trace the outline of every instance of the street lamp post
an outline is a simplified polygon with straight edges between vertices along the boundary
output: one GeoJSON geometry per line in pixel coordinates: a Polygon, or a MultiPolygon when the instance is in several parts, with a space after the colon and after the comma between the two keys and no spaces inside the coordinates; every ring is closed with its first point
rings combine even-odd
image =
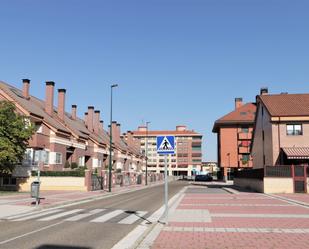
{"type": "Polygon", "coordinates": [[[146,173],[145,184],[147,187],[148,183],[148,125],[152,122],[146,122],[146,145],[145,149],[146,161],[146,173]]]}
{"type": "Polygon", "coordinates": [[[118,85],[117,84],[113,84],[112,86],[111,84],[111,103],[110,108],[111,106],[110,113],[110,140],[109,161],[109,192],[111,192],[112,184],[112,150],[113,152],[112,147],[113,142],[112,139],[112,123],[113,119],[112,115],[113,107],[113,88],[118,87],[118,85]]]}
{"type": "Polygon", "coordinates": [[[226,173],[228,173],[227,177],[228,179],[226,180],[229,180],[230,176],[230,153],[227,153],[228,159],[228,172],[226,173]]]}

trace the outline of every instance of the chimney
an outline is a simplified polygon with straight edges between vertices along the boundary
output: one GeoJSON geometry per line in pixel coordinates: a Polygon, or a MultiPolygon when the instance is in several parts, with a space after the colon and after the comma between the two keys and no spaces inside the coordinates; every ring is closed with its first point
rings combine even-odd
{"type": "Polygon", "coordinates": [[[76,120],[77,118],[77,105],[72,105],[72,109],[71,116],[73,120],[76,120]]]}
{"type": "Polygon", "coordinates": [[[58,89],[58,117],[63,121],[64,121],[65,113],[65,99],[66,89],[58,89]]]}
{"type": "Polygon", "coordinates": [[[114,121],[112,123],[112,135],[113,141],[118,141],[119,139],[118,134],[118,130],[117,123],[118,122],[114,121]]]}
{"type": "Polygon", "coordinates": [[[119,137],[120,139],[121,133],[121,126],[118,122],[117,124],[117,130],[116,128],[117,133],[117,137],[119,137]]]}
{"type": "Polygon", "coordinates": [[[100,130],[102,134],[104,131],[104,121],[102,120],[100,120],[100,130]]]}
{"type": "Polygon", "coordinates": [[[186,131],[187,129],[187,127],[183,125],[178,125],[180,126],[176,126],[176,131],[186,131]]]}
{"type": "Polygon", "coordinates": [[[94,131],[93,125],[94,121],[93,123],[94,119],[94,107],[92,106],[88,106],[88,113],[87,124],[88,130],[92,132],[94,131]]]}
{"type": "Polygon", "coordinates": [[[133,146],[135,146],[134,142],[133,133],[130,131],[128,131],[126,135],[127,135],[127,141],[128,145],[133,146]]]}
{"type": "Polygon", "coordinates": [[[55,83],[52,81],[47,81],[46,84],[46,95],[45,106],[45,110],[48,114],[52,116],[53,114],[54,95],[54,89],[55,83]]]}
{"type": "Polygon", "coordinates": [[[96,110],[94,116],[94,125],[93,123],[94,131],[97,135],[98,134],[100,133],[100,111],[98,110],[96,110]]]}
{"type": "Polygon", "coordinates": [[[239,108],[243,105],[243,99],[241,98],[235,98],[235,110],[239,108]]]}
{"type": "Polygon", "coordinates": [[[86,127],[88,125],[87,121],[88,123],[88,112],[85,112],[84,115],[84,120],[86,127]]]}
{"type": "Polygon", "coordinates": [[[29,88],[30,90],[30,80],[28,79],[24,79],[22,80],[23,82],[23,97],[26,99],[30,99],[29,88]]]}
{"type": "Polygon", "coordinates": [[[268,88],[266,87],[264,87],[260,89],[260,95],[267,95],[268,93],[268,88]]]}

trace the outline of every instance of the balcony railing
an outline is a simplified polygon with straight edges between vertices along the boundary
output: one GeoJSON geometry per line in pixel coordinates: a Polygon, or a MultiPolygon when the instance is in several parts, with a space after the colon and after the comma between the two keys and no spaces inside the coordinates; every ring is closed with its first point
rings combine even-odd
{"type": "Polygon", "coordinates": [[[242,133],[238,133],[238,139],[241,140],[246,140],[244,139],[251,140],[252,138],[252,133],[251,132],[247,133],[246,133],[240,132],[242,133]]]}
{"type": "Polygon", "coordinates": [[[250,149],[251,148],[247,147],[240,146],[239,149],[238,148],[240,154],[242,154],[247,153],[245,154],[250,153],[250,149]]]}

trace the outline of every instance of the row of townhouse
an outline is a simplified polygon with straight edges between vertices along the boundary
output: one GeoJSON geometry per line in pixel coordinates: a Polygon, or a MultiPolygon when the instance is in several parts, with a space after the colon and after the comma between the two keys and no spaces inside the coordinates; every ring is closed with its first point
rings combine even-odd
{"type": "MultiPolygon", "coordinates": [[[[107,168],[109,163],[109,134],[104,129],[99,110],[95,110],[93,106],[89,106],[83,120],[77,116],[77,105],[72,105],[72,109],[70,113],[65,112],[66,94],[66,89],[58,89],[58,106],[54,108],[54,101],[55,83],[51,81],[46,82],[46,99],[42,100],[30,95],[30,80],[23,78],[22,85],[22,90],[0,81],[0,100],[11,101],[16,107],[16,111],[25,116],[35,125],[35,132],[29,142],[29,146],[26,152],[25,159],[16,169],[10,178],[6,177],[6,180],[1,179],[0,184],[14,184],[16,177],[27,177],[32,168],[39,166],[41,170],[50,171],[60,171],[64,170],[68,164],[76,163],[79,166],[85,166],[90,170],[98,169],[103,170],[107,168]]],[[[145,159],[141,152],[140,145],[133,137],[128,137],[125,142],[121,137],[120,124],[113,121],[112,126],[113,149],[112,147],[113,169],[125,172],[140,172],[145,163],[145,159]]]]}
{"type": "Polygon", "coordinates": [[[256,102],[243,105],[239,105],[236,98],[236,110],[215,122],[214,131],[218,133],[218,162],[227,179],[232,168],[235,171],[237,178],[242,178],[242,181],[237,180],[238,183],[241,182],[248,187],[252,187],[259,191],[268,192],[305,192],[309,189],[308,184],[309,166],[309,94],[290,94],[286,93],[276,94],[269,94],[267,88],[262,88],[259,95],[256,96],[256,102]],[[240,160],[246,154],[247,164],[244,165],[240,160]]]}

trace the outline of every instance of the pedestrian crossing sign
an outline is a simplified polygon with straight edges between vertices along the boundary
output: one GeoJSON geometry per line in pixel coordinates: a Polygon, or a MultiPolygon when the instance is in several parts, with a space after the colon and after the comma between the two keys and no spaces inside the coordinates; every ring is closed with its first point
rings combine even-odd
{"type": "Polygon", "coordinates": [[[157,153],[160,154],[175,154],[175,137],[173,136],[158,136],[157,139],[157,153]]]}

